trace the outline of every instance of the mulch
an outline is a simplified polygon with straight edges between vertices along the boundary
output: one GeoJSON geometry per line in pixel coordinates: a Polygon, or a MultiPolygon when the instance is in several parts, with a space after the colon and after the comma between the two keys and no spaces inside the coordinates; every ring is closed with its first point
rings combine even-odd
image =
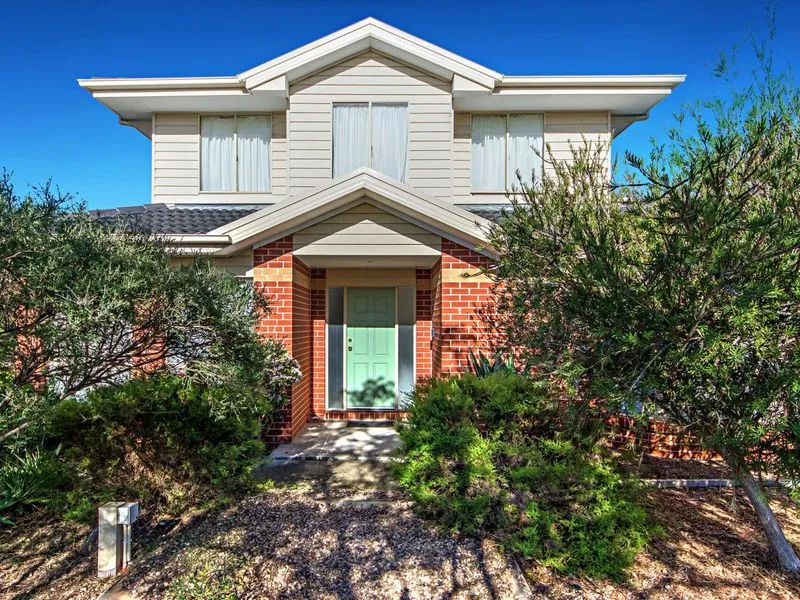
{"type": "MultiPolygon", "coordinates": [[[[382,474],[363,465],[315,465],[297,467],[275,487],[235,500],[227,509],[189,514],[179,521],[159,521],[145,513],[135,533],[135,557],[132,571],[119,582],[136,598],[206,597],[365,598],[513,598],[520,592],[512,563],[492,541],[444,535],[414,516],[412,504],[395,489],[386,485],[382,474]]],[[[684,598],[694,600],[733,598],[738,600],[800,597],[800,580],[779,570],[742,490],[727,488],[711,490],[647,490],[649,512],[660,522],[664,532],[637,559],[626,582],[591,581],[558,574],[533,564],[522,564],[535,598],[684,598]]],[[[47,521],[42,514],[33,514],[0,534],[0,598],[94,598],[111,583],[95,578],[95,556],[81,551],[89,526],[47,521]]],[[[643,472],[660,477],[722,477],[720,464],[675,465],[667,459],[643,460],[643,472]]],[[[800,521],[795,504],[781,490],[770,490],[771,501],[790,541],[800,548],[800,521]]]]}

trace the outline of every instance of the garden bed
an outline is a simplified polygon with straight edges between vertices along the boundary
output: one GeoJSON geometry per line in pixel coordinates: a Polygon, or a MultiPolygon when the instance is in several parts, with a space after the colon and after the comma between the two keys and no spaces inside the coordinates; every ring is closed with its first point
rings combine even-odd
{"type": "MultiPolygon", "coordinates": [[[[240,597],[300,597],[307,592],[323,597],[424,597],[452,592],[455,597],[478,597],[493,592],[497,598],[511,598],[519,591],[509,582],[514,570],[492,543],[438,534],[416,517],[402,495],[364,474],[364,465],[332,475],[332,469],[348,469],[347,465],[294,465],[305,477],[289,472],[280,487],[240,499],[224,510],[178,524],[170,531],[154,529],[146,517],[136,536],[136,561],[123,586],[145,598],[204,592],[208,594],[235,592],[240,597]]],[[[665,533],[635,560],[628,583],[614,584],[563,576],[530,564],[524,566],[535,598],[689,598],[693,600],[734,597],[740,599],[800,597],[800,580],[778,570],[749,505],[740,490],[648,490],[649,513],[661,522],[665,533]]],[[[80,553],[89,527],[42,521],[33,516],[0,536],[0,598],[93,598],[110,583],[95,579],[95,556],[80,553]]],[[[772,502],[790,540],[800,546],[800,524],[795,507],[782,492],[774,491],[772,502]]]]}
{"type": "Polygon", "coordinates": [[[620,457],[620,461],[625,471],[644,479],[729,479],[733,476],[727,465],[721,459],[684,459],[666,458],[644,455],[639,462],[639,457],[633,458],[626,458],[620,457]]]}
{"type": "MultiPolygon", "coordinates": [[[[728,488],[713,490],[653,490],[648,493],[648,507],[651,515],[662,523],[664,531],[634,563],[627,583],[617,585],[606,582],[596,582],[558,575],[533,565],[526,565],[526,572],[537,595],[552,598],[649,598],[705,600],[724,598],[751,599],[800,597],[800,579],[781,571],[771,553],[751,507],[742,490],[728,488]]],[[[797,514],[797,507],[783,492],[771,492],[773,506],[787,536],[800,549],[800,519],[797,514]]]]}

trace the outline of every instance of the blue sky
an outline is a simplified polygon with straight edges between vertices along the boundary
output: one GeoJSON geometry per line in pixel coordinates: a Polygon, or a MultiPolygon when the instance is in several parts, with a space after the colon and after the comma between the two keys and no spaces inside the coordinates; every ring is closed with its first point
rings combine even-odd
{"type": "MultiPolygon", "coordinates": [[[[494,8],[485,2],[381,1],[187,2],[141,1],[133,3],[93,2],[7,2],[0,14],[0,54],[2,58],[0,164],[13,172],[18,189],[51,178],[64,190],[74,192],[93,209],[150,202],[150,142],[135,130],[117,125],[116,117],[77,86],[76,78],[95,76],[188,76],[233,75],[369,15],[505,74],[604,74],[687,73],[687,82],[651,112],[651,120],[633,126],[615,141],[615,150],[647,151],[651,137],[662,133],[682,103],[723,92],[709,71],[720,50],[728,51],[738,44],[747,58],[748,36],[766,37],[766,9],[758,0],[672,0],[668,2],[508,2],[494,8]]],[[[800,2],[777,0],[777,37],[774,48],[778,65],[800,61],[800,2]]]]}

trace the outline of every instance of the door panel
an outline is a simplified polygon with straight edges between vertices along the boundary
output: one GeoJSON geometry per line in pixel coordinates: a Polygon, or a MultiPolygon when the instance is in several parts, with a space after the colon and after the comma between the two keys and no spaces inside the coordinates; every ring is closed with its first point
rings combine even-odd
{"type": "Polygon", "coordinates": [[[395,408],[395,374],[396,370],[395,349],[395,288],[348,288],[347,293],[347,310],[346,379],[348,408],[395,408]]]}

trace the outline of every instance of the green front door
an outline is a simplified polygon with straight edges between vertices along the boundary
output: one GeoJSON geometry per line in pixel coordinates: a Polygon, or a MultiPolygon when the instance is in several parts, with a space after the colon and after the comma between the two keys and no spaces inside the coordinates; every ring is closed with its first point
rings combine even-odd
{"type": "Polygon", "coordinates": [[[395,375],[396,371],[395,348],[395,330],[396,316],[394,288],[347,288],[346,352],[346,384],[348,408],[395,408],[395,375]]]}

